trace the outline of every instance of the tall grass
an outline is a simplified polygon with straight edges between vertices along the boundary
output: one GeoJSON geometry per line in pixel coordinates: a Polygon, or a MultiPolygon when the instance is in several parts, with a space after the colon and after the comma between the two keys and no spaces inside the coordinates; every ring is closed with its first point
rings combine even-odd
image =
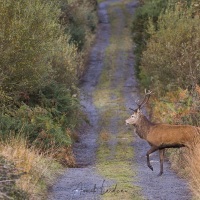
{"type": "Polygon", "coordinates": [[[199,164],[200,160],[200,139],[198,138],[197,137],[191,149],[183,149],[175,150],[171,151],[169,156],[171,163],[173,169],[181,176],[186,178],[188,182],[189,187],[193,195],[193,199],[197,199],[196,200],[200,199],[200,168],[199,164]]]}
{"type": "Polygon", "coordinates": [[[53,157],[54,157],[53,151],[49,150],[49,152],[45,154],[41,153],[37,148],[33,146],[29,146],[27,140],[21,136],[15,137],[11,136],[5,141],[0,141],[0,156],[2,156],[6,159],[14,164],[16,168],[22,175],[17,178],[20,178],[16,180],[16,187],[26,193],[29,197],[29,199],[41,199],[45,198],[47,185],[50,185],[58,174],[58,170],[62,169],[60,165],[56,161],[53,157]]]}
{"type": "Polygon", "coordinates": [[[200,160],[200,140],[198,140],[198,142],[194,147],[185,157],[187,165],[186,167],[186,171],[188,172],[189,177],[189,181],[190,187],[194,195],[195,199],[200,199],[200,168],[199,164],[200,160]]]}

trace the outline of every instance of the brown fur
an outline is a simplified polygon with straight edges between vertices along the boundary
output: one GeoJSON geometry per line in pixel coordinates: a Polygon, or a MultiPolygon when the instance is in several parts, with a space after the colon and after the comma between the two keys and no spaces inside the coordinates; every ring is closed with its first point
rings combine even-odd
{"type": "Polygon", "coordinates": [[[136,127],[136,131],[140,138],[144,139],[150,144],[151,148],[147,153],[147,164],[150,169],[153,170],[153,168],[150,163],[149,155],[154,152],[158,150],[159,150],[160,162],[160,171],[159,175],[163,175],[163,168],[164,152],[165,148],[175,148],[186,147],[190,148],[200,134],[200,128],[198,127],[187,125],[174,125],[159,123],[161,124],[155,124],[149,121],[140,111],[140,109],[136,109],[130,118],[125,121],[127,122],[125,123],[134,125],[136,127]]]}

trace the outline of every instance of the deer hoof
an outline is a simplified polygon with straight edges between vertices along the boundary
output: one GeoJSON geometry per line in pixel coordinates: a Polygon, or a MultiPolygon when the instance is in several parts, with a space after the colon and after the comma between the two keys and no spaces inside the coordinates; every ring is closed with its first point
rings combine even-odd
{"type": "Polygon", "coordinates": [[[150,165],[147,166],[153,171],[153,167],[150,165]]]}
{"type": "Polygon", "coordinates": [[[157,176],[161,176],[163,173],[164,172],[160,172],[157,176]]]}

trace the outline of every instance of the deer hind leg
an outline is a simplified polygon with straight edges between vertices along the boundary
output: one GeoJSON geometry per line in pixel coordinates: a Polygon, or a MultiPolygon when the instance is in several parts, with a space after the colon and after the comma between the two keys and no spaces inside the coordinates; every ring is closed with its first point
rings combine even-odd
{"type": "Polygon", "coordinates": [[[163,174],[163,169],[164,155],[165,149],[159,149],[159,153],[160,163],[160,173],[157,175],[160,176],[163,174]]]}
{"type": "Polygon", "coordinates": [[[146,155],[147,157],[147,165],[153,172],[153,168],[151,164],[150,165],[150,160],[149,155],[154,152],[158,150],[158,147],[154,146],[153,145],[149,151],[148,151],[146,155]]]}

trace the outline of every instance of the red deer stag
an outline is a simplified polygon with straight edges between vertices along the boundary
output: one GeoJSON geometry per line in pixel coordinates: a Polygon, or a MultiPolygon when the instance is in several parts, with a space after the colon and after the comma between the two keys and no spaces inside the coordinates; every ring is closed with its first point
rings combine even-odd
{"type": "Polygon", "coordinates": [[[192,144],[195,140],[200,134],[200,128],[198,127],[187,125],[174,125],[159,123],[153,123],[147,119],[147,117],[143,115],[141,109],[148,101],[152,92],[153,91],[148,91],[147,93],[145,89],[145,97],[143,101],[139,104],[137,109],[129,109],[133,110],[133,115],[132,113],[131,117],[126,120],[126,124],[134,125],[136,129],[136,133],[137,133],[139,137],[147,141],[151,147],[149,151],[146,153],[147,159],[147,165],[153,172],[153,168],[150,162],[149,155],[154,152],[158,150],[159,150],[160,164],[160,173],[157,175],[159,176],[163,174],[163,166],[164,154],[165,148],[175,148],[186,147],[190,148],[192,144]]]}

